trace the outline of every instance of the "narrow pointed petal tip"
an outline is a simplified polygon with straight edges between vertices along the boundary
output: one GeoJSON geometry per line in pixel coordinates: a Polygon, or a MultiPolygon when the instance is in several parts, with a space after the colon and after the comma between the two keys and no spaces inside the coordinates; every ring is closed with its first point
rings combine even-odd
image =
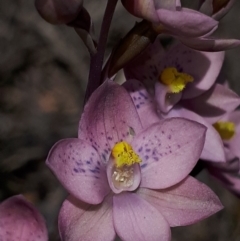
{"type": "Polygon", "coordinates": [[[46,163],[48,167],[52,170],[55,175],[68,192],[77,198],[88,203],[93,204],[97,204],[101,203],[110,190],[108,184],[105,167],[104,167],[98,154],[94,148],[83,141],[78,139],[66,139],[58,142],[53,146],[49,153],[46,163]]]}
{"type": "Polygon", "coordinates": [[[102,241],[113,241],[115,237],[115,231],[113,226],[112,215],[112,197],[107,197],[102,204],[96,205],[90,205],[82,202],[76,199],[72,196],[69,196],[63,203],[59,215],[58,220],[58,224],[61,240],[76,241],[84,240],[85,241],[101,240],[102,241]]]}
{"type": "Polygon", "coordinates": [[[17,195],[10,198],[6,200],[0,204],[0,240],[27,241],[25,240],[34,241],[47,241],[48,237],[46,225],[44,220],[42,216],[33,205],[29,202],[21,195],[17,195]]]}
{"type": "Polygon", "coordinates": [[[116,232],[121,239],[125,241],[130,241],[134,240],[143,241],[149,240],[154,241],[170,241],[171,237],[171,234],[169,225],[165,219],[158,210],[143,199],[134,193],[120,193],[122,194],[113,197],[113,219],[114,225],[116,232]]]}
{"type": "Polygon", "coordinates": [[[132,144],[133,148],[140,157],[142,161],[141,166],[142,178],[140,186],[153,189],[160,189],[169,187],[176,184],[185,178],[191,171],[198,161],[202,151],[205,140],[206,130],[205,126],[196,122],[180,118],[170,118],[153,125],[138,135],[137,135],[132,144]]]}
{"type": "Polygon", "coordinates": [[[137,193],[140,197],[144,199],[156,208],[164,217],[167,221],[171,227],[190,225],[206,218],[220,211],[223,207],[219,199],[209,187],[190,176],[189,176],[181,182],[174,186],[167,189],[159,190],[153,190],[142,188],[139,189],[137,193]]]}

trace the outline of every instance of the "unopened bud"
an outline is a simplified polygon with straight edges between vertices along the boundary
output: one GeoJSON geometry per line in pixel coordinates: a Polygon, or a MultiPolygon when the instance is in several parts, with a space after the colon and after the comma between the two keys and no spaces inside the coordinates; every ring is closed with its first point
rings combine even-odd
{"type": "Polygon", "coordinates": [[[83,0],[35,0],[35,4],[36,8],[41,16],[48,22],[52,24],[65,24],[70,22],[74,20],[75,19],[82,8],[83,0]]]}

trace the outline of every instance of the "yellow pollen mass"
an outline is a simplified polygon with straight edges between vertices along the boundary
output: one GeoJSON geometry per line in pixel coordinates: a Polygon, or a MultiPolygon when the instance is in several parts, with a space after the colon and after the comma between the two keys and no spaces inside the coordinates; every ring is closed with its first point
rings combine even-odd
{"type": "Polygon", "coordinates": [[[170,89],[172,93],[178,93],[182,91],[185,87],[187,83],[192,82],[194,80],[192,76],[188,74],[184,73],[178,72],[176,68],[172,67],[166,67],[162,72],[159,78],[160,82],[164,84],[165,85],[169,86],[170,89]]]}
{"type": "Polygon", "coordinates": [[[235,124],[232,122],[222,122],[220,121],[213,124],[214,127],[217,131],[223,140],[230,140],[235,134],[235,124]]]}
{"type": "Polygon", "coordinates": [[[136,154],[132,148],[128,143],[123,141],[124,142],[118,142],[113,148],[111,153],[115,161],[115,164],[117,168],[120,168],[124,166],[130,166],[136,163],[140,163],[141,161],[141,160],[137,154],[136,154]]]}

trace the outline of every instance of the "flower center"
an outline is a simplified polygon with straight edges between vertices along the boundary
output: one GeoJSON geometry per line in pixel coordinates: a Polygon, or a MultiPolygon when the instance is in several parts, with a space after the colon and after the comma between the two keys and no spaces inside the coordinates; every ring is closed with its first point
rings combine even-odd
{"type": "Polygon", "coordinates": [[[111,179],[114,187],[115,192],[119,192],[115,190],[116,189],[120,191],[128,190],[135,190],[139,184],[140,180],[140,170],[139,163],[142,161],[132,148],[127,142],[118,142],[113,148],[111,153],[113,158],[113,162],[111,170],[111,179]]]}
{"type": "Polygon", "coordinates": [[[163,84],[169,86],[171,93],[178,93],[182,91],[186,86],[186,84],[193,81],[194,80],[192,76],[188,74],[184,73],[178,72],[176,68],[172,67],[166,67],[162,72],[159,78],[159,81],[163,84]]]}
{"type": "Polygon", "coordinates": [[[136,154],[132,148],[128,143],[123,141],[124,142],[119,142],[113,147],[112,151],[112,155],[114,159],[116,167],[119,168],[123,167],[124,166],[130,166],[136,163],[140,163],[141,161],[141,160],[137,154],[136,154]]]}
{"type": "Polygon", "coordinates": [[[217,131],[223,140],[230,140],[235,134],[235,124],[232,122],[222,122],[220,121],[213,124],[214,127],[217,131]]]}

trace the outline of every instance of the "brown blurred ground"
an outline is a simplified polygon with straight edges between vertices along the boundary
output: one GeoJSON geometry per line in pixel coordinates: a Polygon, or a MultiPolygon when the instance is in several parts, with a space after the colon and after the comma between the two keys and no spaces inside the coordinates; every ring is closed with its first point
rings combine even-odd
{"type": "MultiPolygon", "coordinates": [[[[82,102],[88,74],[89,57],[85,48],[73,29],[62,26],[52,26],[40,18],[35,9],[33,1],[15,0],[0,1],[0,139],[0,200],[22,192],[28,199],[34,202],[44,215],[47,221],[51,241],[59,241],[57,231],[57,215],[59,207],[66,194],[57,181],[44,164],[46,156],[50,148],[57,140],[68,137],[75,137],[77,133],[77,127],[82,107],[82,102]]],[[[203,181],[211,185],[220,197],[226,208],[218,214],[195,225],[173,229],[173,241],[213,241],[240,241],[240,201],[203,173],[201,177],[203,181]]],[[[113,22],[108,44],[108,53],[113,45],[133,26],[135,19],[128,15],[119,3],[113,22]]],[[[228,51],[224,67],[224,72],[233,89],[240,94],[240,48],[228,51]]],[[[235,7],[224,19],[221,24],[219,34],[240,38],[240,1],[236,2],[235,7]]],[[[100,23],[106,0],[92,1],[88,0],[85,4],[94,17],[96,32],[99,32],[100,23]]]]}

